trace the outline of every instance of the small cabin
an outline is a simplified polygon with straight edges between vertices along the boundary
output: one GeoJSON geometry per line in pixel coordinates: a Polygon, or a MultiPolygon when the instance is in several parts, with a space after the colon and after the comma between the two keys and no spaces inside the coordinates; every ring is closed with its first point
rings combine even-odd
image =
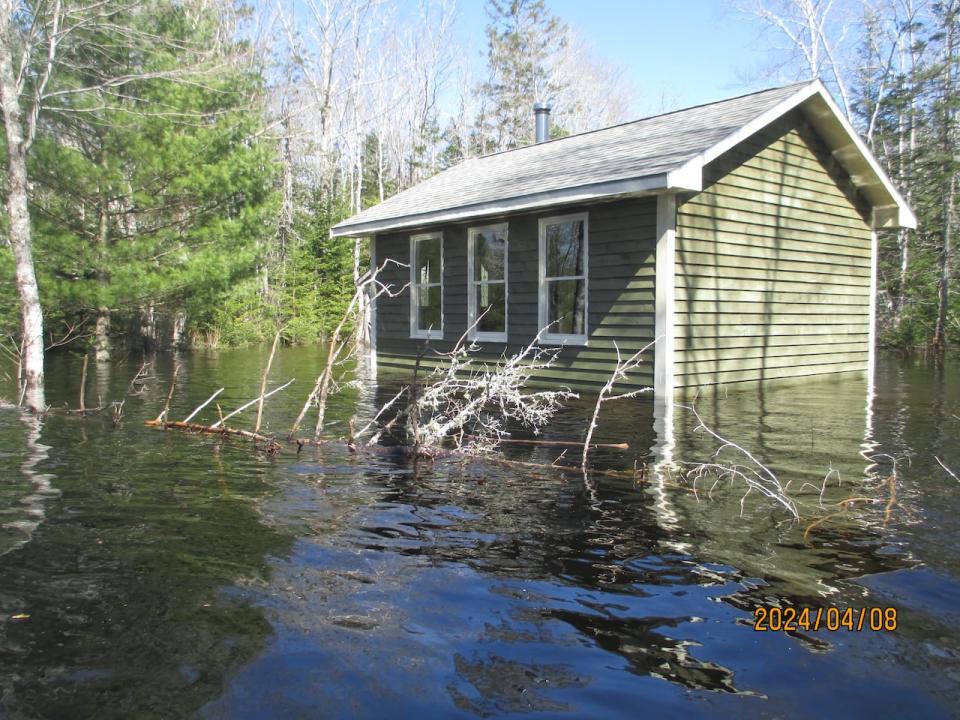
{"type": "Polygon", "coordinates": [[[818,80],[776,88],[555,140],[545,140],[544,123],[538,122],[539,143],[468,160],[334,226],[332,236],[370,236],[374,264],[393,258],[379,279],[403,292],[377,298],[372,314],[371,338],[378,368],[412,368],[427,342],[432,350],[449,350],[468,328],[482,358],[492,360],[520,351],[541,332],[540,343],[560,348],[558,361],[539,379],[581,389],[599,388],[609,377],[618,351],[626,356],[652,343],[648,361],[631,375],[629,384],[654,387],[659,397],[710,386],[803,377],[872,372],[876,312],[877,230],[916,226],[910,208],[818,80]]]}

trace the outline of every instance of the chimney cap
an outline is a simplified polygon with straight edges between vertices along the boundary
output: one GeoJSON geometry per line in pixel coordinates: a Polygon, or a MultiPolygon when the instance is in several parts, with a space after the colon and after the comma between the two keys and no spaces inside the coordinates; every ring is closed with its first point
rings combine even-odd
{"type": "Polygon", "coordinates": [[[541,102],[536,102],[533,107],[535,112],[551,112],[551,107],[549,103],[541,102]]]}

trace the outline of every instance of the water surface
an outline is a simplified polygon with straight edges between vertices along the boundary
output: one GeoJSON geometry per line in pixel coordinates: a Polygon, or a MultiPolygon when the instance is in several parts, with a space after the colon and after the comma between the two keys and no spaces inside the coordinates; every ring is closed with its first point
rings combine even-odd
{"type": "MultiPolygon", "coordinates": [[[[446,459],[418,466],[388,454],[350,455],[342,445],[269,456],[244,444],[143,427],[164,405],[173,358],[160,357],[141,393],[126,397],[123,421],[53,413],[41,424],[26,423],[15,410],[0,411],[0,715],[14,717],[465,717],[677,716],[694,717],[951,716],[960,699],[960,484],[935,461],[960,468],[960,372],[957,367],[888,358],[881,362],[872,393],[865,381],[819,382],[701,398],[694,405],[708,426],[754,453],[790,485],[802,509],[802,521],[735,485],[682,487],[675,462],[709,459],[717,446],[689,411],[676,407],[669,432],[650,400],[608,406],[597,440],[629,442],[631,450],[597,452],[590,475],[446,459]],[[899,611],[897,631],[758,633],[752,627],[756,607],[893,606],[899,611]],[[840,502],[849,497],[869,497],[845,512],[840,502]],[[631,473],[657,459],[659,472],[631,473]],[[887,480],[897,462],[894,503],[887,480]]],[[[218,387],[224,410],[255,396],[264,353],[254,350],[183,356],[171,416],[181,418],[218,387]]],[[[267,431],[280,433],[291,423],[320,365],[318,351],[294,348],[277,356],[270,386],[296,376],[294,386],[267,402],[267,431]]],[[[391,380],[338,395],[328,412],[331,433],[345,433],[347,418],[393,396],[391,380]]],[[[132,361],[99,370],[90,383],[87,405],[122,397],[140,363],[132,361]]],[[[49,369],[50,402],[76,406],[78,362],[59,355],[49,369]]],[[[566,409],[548,431],[552,437],[580,439],[591,407],[584,400],[566,409]]],[[[550,464],[559,448],[511,448],[513,459],[550,464]]]]}

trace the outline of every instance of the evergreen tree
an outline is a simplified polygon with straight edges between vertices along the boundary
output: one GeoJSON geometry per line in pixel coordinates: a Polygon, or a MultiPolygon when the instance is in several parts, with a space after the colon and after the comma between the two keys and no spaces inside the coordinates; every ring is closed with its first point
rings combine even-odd
{"type": "MultiPolygon", "coordinates": [[[[51,119],[38,138],[30,170],[37,189],[33,209],[37,254],[44,304],[52,320],[70,323],[96,318],[98,356],[105,360],[109,317],[118,315],[130,325],[141,313],[148,317],[186,312],[200,330],[207,326],[223,291],[256,266],[256,257],[272,211],[272,159],[268,144],[255,139],[260,129],[262,82],[250,69],[229,68],[188,83],[177,80],[141,80],[118,86],[114,91],[71,98],[73,105],[51,119]]],[[[168,41],[163,45],[140,53],[118,52],[115,57],[101,58],[90,71],[77,62],[77,73],[61,77],[61,83],[91,84],[86,72],[108,73],[112,76],[160,73],[181,61],[173,48],[188,44],[211,44],[222,29],[212,7],[204,14],[186,17],[182,6],[159,4],[133,14],[118,13],[117,23],[149,27],[168,41]]]]}
{"type": "Polygon", "coordinates": [[[532,107],[535,102],[551,102],[560,88],[552,75],[551,61],[565,44],[566,25],[547,11],[543,0],[487,0],[488,21],[487,30],[489,79],[480,88],[484,108],[478,121],[483,135],[482,151],[487,152],[513,148],[531,143],[534,138],[534,121],[532,107]]]}

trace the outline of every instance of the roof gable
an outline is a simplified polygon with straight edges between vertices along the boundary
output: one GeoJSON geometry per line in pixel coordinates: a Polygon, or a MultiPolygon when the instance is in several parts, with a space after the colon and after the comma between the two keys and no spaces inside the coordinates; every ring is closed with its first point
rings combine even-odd
{"type": "Polygon", "coordinates": [[[442,222],[452,222],[541,207],[621,196],[649,194],[674,190],[700,191],[704,165],[797,106],[803,110],[875,210],[876,226],[915,226],[913,214],[882,169],[841,114],[820,81],[812,81],[776,88],[464,161],[336,225],[331,231],[332,236],[355,236],[442,222]]]}

